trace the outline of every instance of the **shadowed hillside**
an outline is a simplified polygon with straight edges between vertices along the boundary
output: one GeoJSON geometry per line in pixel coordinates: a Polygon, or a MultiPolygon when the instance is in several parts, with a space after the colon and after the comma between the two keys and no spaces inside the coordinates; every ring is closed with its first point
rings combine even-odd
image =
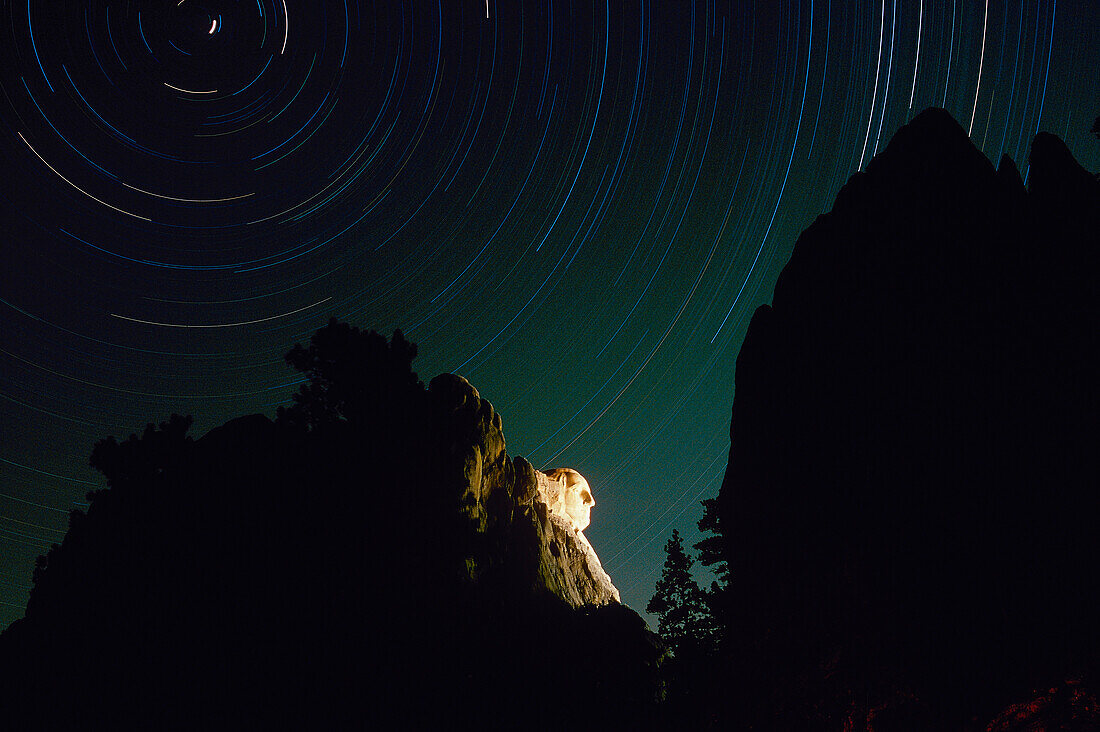
{"type": "Polygon", "coordinates": [[[110,488],[91,494],[88,514],[74,512],[65,542],[40,560],[26,616],[0,636],[0,691],[6,716],[32,728],[66,729],[383,728],[559,728],[578,719],[639,724],[650,718],[660,693],[657,675],[661,651],[639,617],[575,572],[588,567],[573,538],[563,534],[538,498],[535,470],[506,454],[500,416],[464,379],[444,374],[425,389],[410,366],[417,350],[398,333],[390,340],[333,322],[286,358],[310,380],[274,422],[258,414],[236,419],[195,440],[186,435],[191,419],[178,417],[120,443],[111,438],[96,445],[90,462],[107,477],[110,488]]]}
{"type": "Polygon", "coordinates": [[[717,506],[732,577],[725,599],[737,693],[729,715],[764,728],[791,729],[981,729],[998,711],[1072,675],[1096,671],[1100,652],[1100,556],[1096,361],[1100,183],[1077,165],[1060,139],[1041,133],[1033,143],[1027,187],[1007,156],[995,170],[946,112],[931,108],[899,131],[886,149],[842,188],[832,209],[804,231],[775,288],[773,305],[757,309],[738,360],[729,465],[717,506]]]}

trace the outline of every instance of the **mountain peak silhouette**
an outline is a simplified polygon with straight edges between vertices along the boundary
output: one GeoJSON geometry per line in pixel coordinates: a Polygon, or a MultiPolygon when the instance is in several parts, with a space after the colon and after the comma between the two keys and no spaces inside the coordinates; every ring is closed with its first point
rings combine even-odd
{"type": "MultiPolygon", "coordinates": [[[[1090,203],[1095,203],[1096,190],[1100,186],[1094,176],[1084,169],[1074,158],[1065,143],[1059,137],[1042,131],[1034,139],[1028,160],[1030,168],[1028,182],[1030,194],[1043,198],[1046,206],[1065,211],[1080,209],[1090,203]]],[[[1096,221],[1098,215],[1096,211],[1081,210],[1077,216],[1096,221]]]]}
{"type": "MultiPolygon", "coordinates": [[[[972,151],[988,163],[974,145],[961,125],[944,108],[930,107],[921,112],[899,130],[889,142],[883,152],[873,158],[870,167],[902,164],[898,161],[905,161],[911,171],[919,168],[914,162],[914,156],[919,153],[926,155],[929,162],[952,160],[958,162],[961,150],[972,151]]],[[[977,160],[976,155],[966,155],[969,160],[977,160]]]]}
{"type": "Polygon", "coordinates": [[[902,176],[916,180],[950,186],[962,185],[994,171],[990,162],[973,143],[965,131],[945,109],[929,108],[920,113],[898,131],[881,152],[873,158],[867,166],[867,174],[892,177],[901,172],[902,176]],[[962,180],[953,180],[950,176],[963,174],[962,180]]]}

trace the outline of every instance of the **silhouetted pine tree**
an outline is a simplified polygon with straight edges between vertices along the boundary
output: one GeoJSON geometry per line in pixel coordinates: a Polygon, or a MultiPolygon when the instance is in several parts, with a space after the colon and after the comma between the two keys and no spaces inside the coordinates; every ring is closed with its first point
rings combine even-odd
{"type": "Polygon", "coordinates": [[[704,593],[690,572],[695,562],[684,550],[682,538],[675,529],[665,547],[666,559],[661,577],[656,584],[654,596],[647,605],[646,611],[655,614],[659,617],[658,632],[676,655],[704,653],[712,649],[716,638],[715,624],[704,593]]]}
{"type": "Polygon", "coordinates": [[[423,393],[423,387],[411,365],[417,354],[417,347],[405,339],[400,329],[395,331],[391,341],[375,331],[364,331],[334,319],[313,334],[307,348],[298,343],[285,357],[287,363],[309,379],[293,396],[294,406],[278,409],[278,420],[310,429],[346,422],[354,428],[362,428],[369,422],[393,418],[394,408],[408,400],[417,400],[423,393]]]}
{"type": "Polygon", "coordinates": [[[698,562],[711,570],[718,578],[704,594],[704,600],[709,608],[714,635],[713,642],[719,646],[725,636],[726,604],[728,600],[730,571],[726,556],[726,540],[721,528],[720,514],[717,508],[717,497],[703,500],[703,515],[697,524],[700,531],[710,535],[695,543],[694,547],[698,552],[698,562]]]}
{"type": "Polygon", "coordinates": [[[717,498],[710,498],[700,502],[704,509],[703,515],[697,524],[700,531],[712,534],[697,542],[694,547],[699,553],[699,562],[713,571],[719,579],[720,584],[725,584],[729,578],[729,568],[726,560],[725,545],[725,540],[721,530],[719,514],[716,507],[717,498]]]}

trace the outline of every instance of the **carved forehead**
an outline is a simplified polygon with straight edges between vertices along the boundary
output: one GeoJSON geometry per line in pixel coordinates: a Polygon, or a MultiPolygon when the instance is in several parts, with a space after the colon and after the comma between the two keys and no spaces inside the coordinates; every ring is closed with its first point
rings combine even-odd
{"type": "Polygon", "coordinates": [[[568,487],[579,484],[588,487],[586,479],[576,470],[569,468],[557,468],[549,471],[545,474],[551,479],[560,482],[568,487]]]}

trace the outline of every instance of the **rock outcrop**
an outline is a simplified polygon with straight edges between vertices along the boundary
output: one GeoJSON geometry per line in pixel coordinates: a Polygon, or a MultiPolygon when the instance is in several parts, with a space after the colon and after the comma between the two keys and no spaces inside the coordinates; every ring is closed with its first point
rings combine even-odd
{"type": "Polygon", "coordinates": [[[621,601],[619,592],[603,568],[595,551],[583,533],[589,522],[589,512],[594,503],[588,483],[576,471],[569,469],[557,469],[545,474],[536,470],[537,489],[532,506],[533,512],[524,514],[524,520],[534,521],[540,547],[538,576],[541,584],[575,607],[621,601]]]}
{"type": "Polygon", "coordinates": [[[448,435],[456,436],[442,451],[452,456],[455,476],[461,476],[461,484],[453,488],[472,529],[484,539],[478,552],[466,558],[466,569],[472,581],[494,574],[527,591],[545,592],[560,598],[574,608],[620,602],[620,596],[583,531],[589,524],[594,501],[592,489],[578,471],[562,467],[545,473],[534,469],[523,457],[508,457],[500,416],[465,378],[447,373],[433,379],[428,390],[434,408],[448,435]]]}
{"type": "Polygon", "coordinates": [[[1100,572],[1099,493],[1097,381],[1100,183],[1076,163],[1060,139],[1041,133],[1031,148],[1029,188],[1008,158],[996,170],[945,110],[925,110],[839,192],[832,212],[819,217],[800,237],[775,287],[773,303],[756,310],[738,359],[729,462],[718,505],[731,570],[730,625],[738,661],[745,660],[738,714],[766,728],[970,729],[1034,688],[1044,688],[1078,669],[1100,670],[1100,572]]]}

